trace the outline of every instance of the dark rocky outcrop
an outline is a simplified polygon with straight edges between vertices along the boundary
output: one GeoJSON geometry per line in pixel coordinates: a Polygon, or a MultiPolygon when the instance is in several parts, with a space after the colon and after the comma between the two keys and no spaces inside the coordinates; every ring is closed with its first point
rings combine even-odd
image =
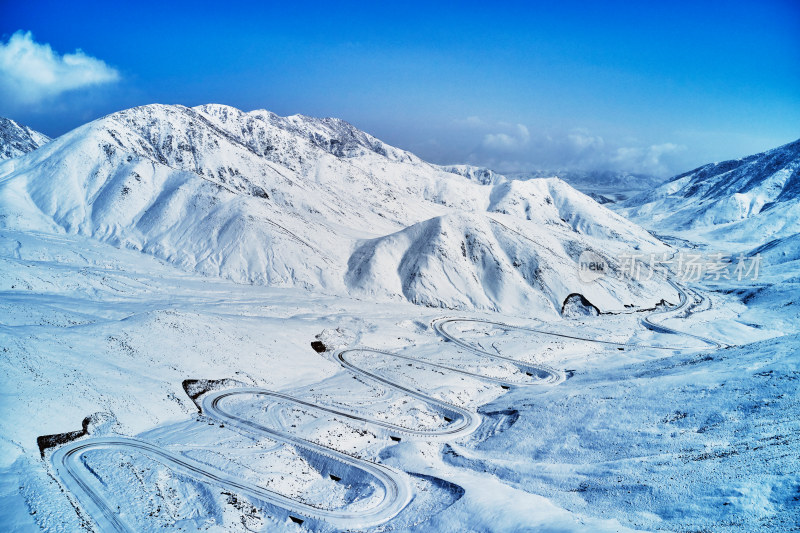
{"type": "Polygon", "coordinates": [[[598,316],[600,313],[599,309],[581,294],[577,293],[571,293],[563,302],[561,311],[561,315],[566,318],[570,318],[586,316],[598,316]]]}

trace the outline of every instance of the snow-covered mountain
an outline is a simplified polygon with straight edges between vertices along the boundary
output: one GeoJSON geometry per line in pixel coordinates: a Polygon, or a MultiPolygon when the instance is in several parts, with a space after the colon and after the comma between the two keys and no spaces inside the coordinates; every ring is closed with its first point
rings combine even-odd
{"type": "Polygon", "coordinates": [[[17,157],[32,151],[36,149],[50,141],[49,137],[26,126],[21,125],[13,120],[6,118],[0,117],[0,161],[17,157]]]}
{"type": "Polygon", "coordinates": [[[622,204],[622,213],[648,227],[670,232],[690,231],[712,241],[722,240],[745,244],[760,244],[770,239],[778,239],[796,234],[800,229],[800,139],[775,149],[741,159],[709,164],[677,176],[653,191],[636,196],[622,204]]]}
{"type": "MultiPolygon", "coordinates": [[[[0,163],[0,228],[76,233],[145,252],[192,270],[238,281],[403,298],[426,305],[501,310],[529,313],[546,308],[557,311],[568,294],[581,291],[574,275],[578,255],[585,249],[600,250],[615,265],[614,257],[637,250],[663,251],[664,246],[644,231],[558,180],[510,181],[495,175],[486,180],[464,169],[456,173],[425,162],[410,153],[385,144],[341,120],[299,116],[281,117],[266,111],[245,112],[219,104],[196,107],[150,105],[118,112],[73,130],[31,154],[0,163]],[[383,244],[402,237],[412,243],[402,255],[383,244]],[[481,286],[457,280],[473,280],[477,276],[481,286]]],[[[602,309],[627,304],[650,305],[673,292],[661,282],[652,279],[645,284],[601,282],[591,290],[602,309]]]]}
{"type": "Polygon", "coordinates": [[[506,174],[509,178],[523,180],[550,177],[557,177],[563,180],[573,187],[597,200],[601,203],[609,203],[624,200],[639,193],[652,190],[663,183],[664,179],[653,175],[609,170],[537,170],[525,172],[506,174]]]}
{"type": "Polygon", "coordinates": [[[463,176],[479,183],[487,185],[507,180],[507,177],[485,167],[481,167],[465,164],[459,165],[444,165],[439,167],[446,172],[452,173],[463,176]]]}
{"type": "MultiPolygon", "coordinates": [[[[602,284],[581,284],[575,264],[581,252],[587,249],[607,254],[589,243],[593,240],[576,238],[575,231],[565,224],[551,226],[531,224],[514,216],[488,216],[476,213],[457,213],[426,220],[390,235],[362,242],[351,257],[346,280],[354,293],[398,299],[404,298],[415,303],[429,306],[503,310],[523,315],[533,309],[557,308],[569,294],[580,291],[604,310],[620,309],[620,294],[631,301],[643,302],[665,288],[656,283],[621,280],[611,277],[602,284]]],[[[610,253],[606,259],[616,268],[620,266],[610,253]]]]}
{"type": "Polygon", "coordinates": [[[412,531],[730,531],[789,530],[800,522],[798,494],[800,323],[799,235],[780,237],[756,249],[772,266],[761,279],[684,281],[678,290],[661,278],[579,280],[577,262],[589,250],[618,270],[625,254],[666,251],[663,242],[556,178],[515,180],[469,166],[441,168],[384,143],[339,120],[243,112],[223,106],[182,107],[153,105],[109,115],[0,165],[0,372],[4,377],[0,414],[0,512],[5,531],[412,531]],[[651,307],[663,298],[678,305],[603,314],[630,305],[651,307]]]}

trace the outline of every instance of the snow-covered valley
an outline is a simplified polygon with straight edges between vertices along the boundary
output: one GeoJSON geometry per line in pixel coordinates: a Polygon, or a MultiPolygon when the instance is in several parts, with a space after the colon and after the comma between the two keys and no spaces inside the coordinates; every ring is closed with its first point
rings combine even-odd
{"type": "MultiPolygon", "coordinates": [[[[800,407],[797,392],[800,339],[796,239],[782,232],[762,252],[767,260],[760,278],[682,281],[669,270],[641,279],[611,275],[588,283],[580,278],[579,255],[587,250],[607,261],[610,274],[624,269],[624,255],[675,254],[710,246],[704,226],[663,241],[554,178],[520,181],[431,165],[336,120],[248,113],[221,106],[146,106],[100,119],[0,165],[0,361],[5,378],[0,417],[0,511],[10,531],[337,531],[723,531],[790,530],[800,524],[800,407]],[[562,304],[578,292],[600,311],[596,316],[561,317],[562,304]]],[[[751,250],[760,243],[716,240],[714,250],[751,250]]]]}

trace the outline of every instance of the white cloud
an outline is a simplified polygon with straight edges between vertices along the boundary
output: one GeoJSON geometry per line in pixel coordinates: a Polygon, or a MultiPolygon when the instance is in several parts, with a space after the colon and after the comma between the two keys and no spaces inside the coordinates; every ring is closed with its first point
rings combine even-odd
{"type": "Polygon", "coordinates": [[[524,124],[484,123],[482,135],[478,144],[466,158],[468,162],[501,171],[561,170],[602,170],[634,172],[658,175],[667,175],[681,168],[677,155],[686,148],[673,143],[649,144],[634,139],[610,140],[583,128],[576,128],[565,131],[546,129],[529,129],[524,124]]]}
{"type": "Polygon", "coordinates": [[[6,43],[0,42],[0,94],[5,100],[23,104],[33,104],[59,95],[64,92],[120,80],[119,72],[101,60],[87,55],[80,48],[73,53],[60,55],[54,51],[49,44],[35,42],[30,32],[16,31],[6,43]]]}
{"type": "Polygon", "coordinates": [[[593,136],[587,131],[581,129],[567,135],[567,140],[577,151],[594,150],[600,150],[604,148],[605,142],[601,136],[593,136]]]}
{"type": "Polygon", "coordinates": [[[456,126],[464,127],[479,128],[486,126],[486,122],[477,116],[469,116],[464,119],[458,119],[453,121],[456,126]]]}
{"type": "Polygon", "coordinates": [[[609,156],[609,162],[621,168],[635,168],[642,172],[657,174],[664,174],[669,171],[668,159],[675,154],[685,150],[685,147],[672,143],[664,143],[649,146],[619,147],[609,156]]]}
{"type": "Polygon", "coordinates": [[[487,150],[496,150],[509,152],[519,150],[525,147],[530,139],[530,134],[528,128],[522,124],[517,124],[508,132],[490,133],[485,135],[482,143],[482,147],[487,150]]]}

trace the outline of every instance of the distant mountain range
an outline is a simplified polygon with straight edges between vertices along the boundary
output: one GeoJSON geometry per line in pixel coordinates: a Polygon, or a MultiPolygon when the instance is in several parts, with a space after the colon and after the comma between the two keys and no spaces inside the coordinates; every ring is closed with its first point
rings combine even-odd
{"type": "Polygon", "coordinates": [[[465,165],[442,167],[426,163],[411,153],[392,147],[339,119],[320,119],[297,115],[283,118],[267,111],[244,112],[223,105],[183,106],[149,105],[115,113],[78,128],[28,153],[0,163],[0,232],[2,228],[82,234],[117,246],[143,251],[188,269],[241,282],[300,287],[331,293],[347,293],[360,297],[407,301],[435,307],[493,310],[523,314],[560,310],[567,295],[579,291],[602,310],[630,304],[649,306],[676,293],[661,280],[630,281],[610,278],[589,285],[579,282],[577,260],[587,248],[604,256],[613,270],[619,266],[619,257],[639,251],[663,251],[667,248],[650,234],[557,179],[510,180],[490,171],[465,165]]]}
{"type": "Polygon", "coordinates": [[[771,240],[790,237],[800,232],[800,140],[741,159],[709,164],[679,175],[651,191],[632,197],[619,206],[620,213],[660,233],[685,233],[710,242],[729,242],[749,246],[756,246],[771,240]]]}
{"type": "Polygon", "coordinates": [[[653,189],[664,182],[664,178],[646,174],[619,171],[601,170],[536,170],[532,171],[506,174],[509,178],[523,180],[550,177],[557,177],[567,182],[573,187],[590,196],[600,203],[609,203],[622,201],[636,194],[653,189]]]}

